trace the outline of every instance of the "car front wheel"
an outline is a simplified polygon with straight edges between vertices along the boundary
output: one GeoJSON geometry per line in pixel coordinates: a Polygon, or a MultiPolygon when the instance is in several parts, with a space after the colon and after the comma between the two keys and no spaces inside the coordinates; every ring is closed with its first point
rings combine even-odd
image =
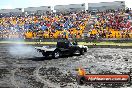
{"type": "Polygon", "coordinates": [[[59,50],[55,50],[52,55],[52,57],[56,59],[60,57],[61,55],[61,54],[59,50]]]}

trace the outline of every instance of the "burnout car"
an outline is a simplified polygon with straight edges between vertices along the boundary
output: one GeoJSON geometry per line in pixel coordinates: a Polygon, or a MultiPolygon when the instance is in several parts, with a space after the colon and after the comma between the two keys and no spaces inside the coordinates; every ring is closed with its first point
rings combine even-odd
{"type": "Polygon", "coordinates": [[[73,54],[83,55],[86,51],[87,53],[87,48],[88,50],[87,46],[81,45],[79,45],[75,42],[73,43],[67,40],[68,41],[64,40],[66,41],[58,41],[56,45],[57,46],[46,46],[40,47],[36,47],[34,48],[38,50],[37,51],[42,53],[43,56],[48,57],[50,55],[52,55],[52,58],[58,58],[64,55],[75,55],[73,54]]]}

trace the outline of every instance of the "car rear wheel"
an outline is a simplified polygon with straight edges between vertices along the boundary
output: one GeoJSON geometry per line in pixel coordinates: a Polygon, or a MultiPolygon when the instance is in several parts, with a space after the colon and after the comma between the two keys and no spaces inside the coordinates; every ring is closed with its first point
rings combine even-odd
{"type": "Polygon", "coordinates": [[[42,52],[42,55],[46,58],[50,55],[48,53],[42,52]]]}
{"type": "Polygon", "coordinates": [[[61,55],[61,54],[59,50],[55,50],[52,55],[52,57],[56,59],[60,57],[61,55]]]}

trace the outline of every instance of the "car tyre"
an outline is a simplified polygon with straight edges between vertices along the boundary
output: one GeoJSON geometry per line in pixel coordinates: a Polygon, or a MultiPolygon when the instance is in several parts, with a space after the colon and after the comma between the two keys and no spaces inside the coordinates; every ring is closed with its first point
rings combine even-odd
{"type": "Polygon", "coordinates": [[[42,55],[46,58],[50,55],[48,53],[42,52],[42,55]]]}
{"type": "Polygon", "coordinates": [[[81,49],[80,52],[81,55],[84,55],[84,51],[85,53],[84,49],[81,49]]]}

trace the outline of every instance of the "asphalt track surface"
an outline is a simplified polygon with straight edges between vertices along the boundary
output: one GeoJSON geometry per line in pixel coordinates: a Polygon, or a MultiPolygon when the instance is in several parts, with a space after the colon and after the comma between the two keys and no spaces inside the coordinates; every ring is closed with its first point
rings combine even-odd
{"type": "Polygon", "coordinates": [[[132,68],[132,49],[130,48],[124,49],[126,48],[120,49],[122,48],[89,48],[88,52],[84,54],[86,55],[68,57],[68,56],[63,57],[58,59],[52,59],[51,57],[45,58],[39,53],[34,49],[35,45],[26,45],[0,44],[0,88],[132,88],[132,84],[131,83],[121,84],[97,84],[99,83],[93,84],[87,84],[82,86],[77,84],[76,79],[77,70],[76,69],[80,67],[86,68],[90,69],[86,72],[90,72],[95,74],[102,73],[106,74],[113,73],[119,74],[124,73],[128,73],[130,68],[132,68]]]}

